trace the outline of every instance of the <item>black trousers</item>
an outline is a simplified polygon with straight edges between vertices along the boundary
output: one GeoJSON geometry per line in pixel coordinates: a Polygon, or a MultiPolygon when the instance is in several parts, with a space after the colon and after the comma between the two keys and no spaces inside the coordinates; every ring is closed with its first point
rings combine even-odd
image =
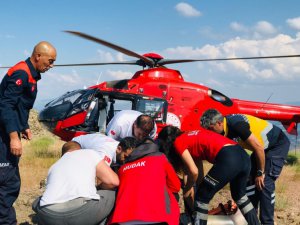
{"type": "Polygon", "coordinates": [[[13,208],[13,204],[17,198],[19,194],[20,190],[20,177],[18,164],[19,158],[15,156],[10,153],[10,145],[9,136],[4,132],[0,128],[0,225],[14,225],[17,223],[15,209],[13,208]]]}
{"type": "Polygon", "coordinates": [[[195,200],[196,219],[195,224],[206,225],[207,223],[208,205],[210,201],[218,191],[224,187],[228,183],[230,183],[230,189],[233,200],[235,201],[249,224],[254,225],[259,224],[258,218],[256,214],[256,211],[250,201],[246,195],[246,189],[248,177],[250,173],[251,167],[250,159],[248,155],[244,149],[238,145],[229,146],[223,147],[216,157],[215,162],[213,166],[204,178],[202,183],[199,186],[196,193],[195,200]]]}

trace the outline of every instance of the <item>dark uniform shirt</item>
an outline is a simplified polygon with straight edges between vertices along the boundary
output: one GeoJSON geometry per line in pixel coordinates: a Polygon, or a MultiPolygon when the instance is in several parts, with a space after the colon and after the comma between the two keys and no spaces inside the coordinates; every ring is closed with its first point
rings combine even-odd
{"type": "Polygon", "coordinates": [[[37,94],[37,82],[41,77],[40,73],[37,72],[33,66],[29,58],[25,61],[23,61],[10,68],[7,73],[4,77],[1,83],[0,88],[0,127],[8,134],[14,131],[20,132],[28,128],[29,128],[28,121],[29,112],[32,108],[37,94]]]}
{"type": "Polygon", "coordinates": [[[280,134],[282,132],[280,128],[265,120],[263,120],[253,116],[241,114],[232,114],[224,117],[224,130],[225,134],[224,135],[231,139],[232,139],[239,143],[243,147],[247,149],[252,149],[245,142],[249,137],[253,133],[256,138],[257,138],[264,148],[265,150],[276,145],[280,134]]]}

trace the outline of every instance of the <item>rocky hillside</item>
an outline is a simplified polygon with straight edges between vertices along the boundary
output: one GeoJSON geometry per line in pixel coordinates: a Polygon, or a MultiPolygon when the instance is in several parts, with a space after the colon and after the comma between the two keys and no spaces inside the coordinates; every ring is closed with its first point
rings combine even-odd
{"type": "Polygon", "coordinates": [[[29,119],[29,124],[31,131],[34,136],[51,135],[52,135],[38,120],[38,112],[36,110],[32,109],[30,112],[29,119]]]}

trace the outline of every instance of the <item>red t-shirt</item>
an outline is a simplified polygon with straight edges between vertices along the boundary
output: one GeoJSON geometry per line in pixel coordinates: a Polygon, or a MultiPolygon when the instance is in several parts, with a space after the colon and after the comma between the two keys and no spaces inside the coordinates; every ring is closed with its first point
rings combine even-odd
{"type": "Polygon", "coordinates": [[[173,193],[180,191],[180,181],[175,171],[163,153],[162,155],[147,156],[123,165],[119,170],[120,183],[116,200],[115,209],[109,224],[120,223],[132,221],[157,222],[166,222],[171,225],[179,225],[179,207],[173,193]]]}
{"type": "Polygon", "coordinates": [[[184,133],[177,137],[174,143],[175,148],[178,154],[182,155],[185,150],[187,149],[193,158],[199,158],[203,160],[206,160],[211,163],[214,163],[217,153],[226,145],[236,145],[237,143],[221,135],[211,131],[202,129],[204,130],[199,130],[191,131],[184,133]]]}

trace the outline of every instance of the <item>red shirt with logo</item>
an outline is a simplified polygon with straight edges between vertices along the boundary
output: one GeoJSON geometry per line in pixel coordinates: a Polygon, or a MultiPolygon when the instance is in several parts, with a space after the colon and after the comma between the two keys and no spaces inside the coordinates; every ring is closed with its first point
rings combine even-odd
{"type": "Polygon", "coordinates": [[[174,143],[175,148],[176,152],[180,155],[187,149],[193,158],[199,158],[203,160],[206,160],[211,163],[214,163],[216,156],[221,149],[226,145],[236,145],[237,143],[221,135],[211,131],[202,129],[204,130],[197,130],[191,131],[184,133],[177,137],[174,143]]]}
{"type": "Polygon", "coordinates": [[[143,157],[139,159],[123,165],[119,170],[120,183],[116,200],[115,209],[109,224],[112,224],[136,221],[145,222],[166,222],[171,225],[179,225],[179,207],[173,193],[180,191],[180,182],[175,171],[164,154],[160,153],[157,155],[152,155],[143,157]]]}

